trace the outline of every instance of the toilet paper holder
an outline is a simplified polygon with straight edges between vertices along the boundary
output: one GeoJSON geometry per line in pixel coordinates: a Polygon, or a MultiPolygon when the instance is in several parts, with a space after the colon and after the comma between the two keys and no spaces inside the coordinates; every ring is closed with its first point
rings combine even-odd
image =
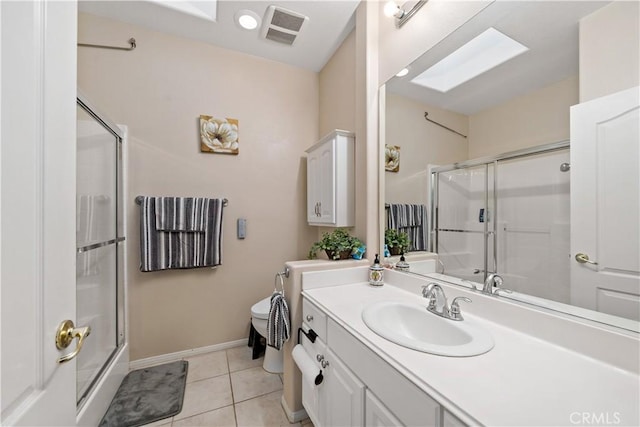
{"type": "Polygon", "coordinates": [[[300,332],[301,332],[312,342],[310,343],[315,343],[315,341],[318,335],[317,334],[313,329],[309,329],[309,331],[304,331],[304,330],[301,326],[298,330],[298,344],[300,344],[300,332]]]}

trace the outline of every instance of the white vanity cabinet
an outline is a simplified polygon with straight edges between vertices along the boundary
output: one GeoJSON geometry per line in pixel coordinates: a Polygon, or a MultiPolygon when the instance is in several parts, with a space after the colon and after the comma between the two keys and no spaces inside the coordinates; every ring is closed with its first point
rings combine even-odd
{"type": "Polygon", "coordinates": [[[334,130],[306,151],[307,155],[307,220],[310,225],[315,225],[341,227],[355,226],[355,150],[354,133],[340,130],[334,130]]]}
{"type": "Polygon", "coordinates": [[[302,399],[304,407],[316,427],[347,426],[364,426],[364,404],[365,386],[326,345],[326,314],[304,299],[303,304],[303,329],[308,332],[311,328],[318,335],[314,343],[304,337],[303,345],[308,354],[317,364],[318,372],[322,371],[323,379],[322,383],[313,387],[307,382],[303,381],[302,399]]]}
{"type": "MultiPolygon", "coordinates": [[[[391,366],[349,332],[307,299],[303,297],[303,330],[313,329],[319,335],[314,344],[305,338],[303,342],[308,354],[315,360],[322,359],[325,363],[323,371],[324,379],[323,383],[313,388],[303,385],[303,403],[311,419],[317,427],[346,425],[351,426],[390,426],[413,425],[443,427],[443,409],[439,404],[391,366]]],[[[454,424],[448,421],[447,425],[462,427],[464,424],[454,424]]],[[[447,420],[458,420],[451,416],[447,420]]]]}
{"type": "Polygon", "coordinates": [[[402,422],[390,412],[390,411],[371,391],[367,390],[365,402],[366,411],[365,418],[367,426],[381,427],[384,426],[401,426],[402,422]]]}

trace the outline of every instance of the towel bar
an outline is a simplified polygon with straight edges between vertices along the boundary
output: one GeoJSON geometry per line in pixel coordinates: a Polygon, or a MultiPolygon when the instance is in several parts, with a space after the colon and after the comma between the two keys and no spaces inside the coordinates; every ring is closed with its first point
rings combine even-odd
{"type": "MultiPolygon", "coordinates": [[[[135,199],[135,203],[139,205],[140,204],[141,204],[143,196],[137,196],[135,199]]],[[[223,206],[226,207],[228,206],[228,199],[224,198],[223,199],[223,206]]]]}

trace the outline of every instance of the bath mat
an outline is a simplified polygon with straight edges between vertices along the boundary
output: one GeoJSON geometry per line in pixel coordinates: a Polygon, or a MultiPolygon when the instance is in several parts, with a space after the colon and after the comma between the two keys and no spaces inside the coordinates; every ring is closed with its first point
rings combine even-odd
{"type": "Polygon", "coordinates": [[[99,427],[132,427],[139,426],[170,417],[179,413],[182,409],[188,366],[188,361],[178,361],[144,369],[140,369],[129,372],[122,382],[101,422],[99,427]]]}

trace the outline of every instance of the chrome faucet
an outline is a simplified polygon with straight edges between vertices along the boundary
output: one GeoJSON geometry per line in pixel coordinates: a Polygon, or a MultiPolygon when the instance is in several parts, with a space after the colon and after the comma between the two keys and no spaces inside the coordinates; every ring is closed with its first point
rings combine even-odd
{"type": "Polygon", "coordinates": [[[498,295],[499,292],[512,293],[512,291],[508,289],[501,288],[503,281],[502,277],[495,273],[492,273],[486,278],[482,292],[487,294],[494,295],[498,295]]]}
{"type": "Polygon", "coordinates": [[[432,282],[422,287],[422,296],[428,299],[429,303],[426,309],[430,312],[447,319],[460,321],[463,320],[458,301],[461,300],[469,303],[473,301],[465,297],[455,297],[449,308],[447,303],[447,299],[443,289],[436,283],[432,282]]]}

